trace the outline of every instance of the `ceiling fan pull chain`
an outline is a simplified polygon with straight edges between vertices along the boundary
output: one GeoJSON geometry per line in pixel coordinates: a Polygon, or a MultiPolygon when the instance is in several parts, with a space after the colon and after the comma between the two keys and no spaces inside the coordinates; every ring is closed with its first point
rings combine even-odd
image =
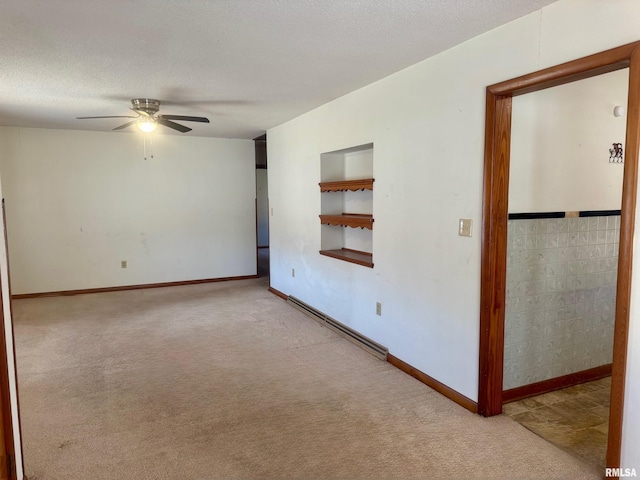
{"type": "Polygon", "coordinates": [[[152,148],[153,148],[153,144],[152,140],[153,138],[151,134],[145,134],[143,137],[144,158],[144,160],[147,160],[147,145],[146,147],[147,139],[148,137],[149,141],[149,146],[150,158],[152,159],[154,158],[152,148]]]}

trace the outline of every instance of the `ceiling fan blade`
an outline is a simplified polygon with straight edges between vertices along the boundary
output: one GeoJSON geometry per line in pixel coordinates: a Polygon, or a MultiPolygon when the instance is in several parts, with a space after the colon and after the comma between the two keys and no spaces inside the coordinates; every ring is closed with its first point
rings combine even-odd
{"type": "Polygon", "coordinates": [[[191,121],[196,122],[206,123],[210,123],[209,119],[205,117],[188,116],[178,115],[159,115],[157,116],[168,120],[170,120],[191,121]]]}
{"type": "Polygon", "coordinates": [[[184,133],[193,130],[190,128],[173,122],[163,117],[157,117],[156,119],[158,123],[165,126],[184,133]]]}
{"type": "Polygon", "coordinates": [[[89,116],[87,117],[76,117],[76,119],[92,119],[111,118],[138,118],[134,116],[89,116]]]}
{"type": "MultiPolygon", "coordinates": [[[[128,122],[113,129],[114,130],[118,130],[126,128],[136,123],[137,120],[133,120],[133,121],[128,122]]],[[[129,118],[138,118],[136,117],[126,117],[129,118]]]]}

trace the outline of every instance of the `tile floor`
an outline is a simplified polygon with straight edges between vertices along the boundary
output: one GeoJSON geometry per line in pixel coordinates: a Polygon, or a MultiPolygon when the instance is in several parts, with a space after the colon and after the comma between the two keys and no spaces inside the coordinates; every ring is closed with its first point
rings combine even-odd
{"type": "Polygon", "coordinates": [[[590,463],[595,464],[604,469],[607,443],[608,423],[611,377],[590,382],[505,404],[502,411],[528,429],[550,442],[580,457],[590,463]]]}

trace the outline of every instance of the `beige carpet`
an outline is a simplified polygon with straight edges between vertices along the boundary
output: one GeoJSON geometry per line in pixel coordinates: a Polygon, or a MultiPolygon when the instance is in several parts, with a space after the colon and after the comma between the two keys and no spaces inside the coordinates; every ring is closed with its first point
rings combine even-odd
{"type": "Polygon", "coordinates": [[[488,419],[472,414],[387,363],[378,360],[296,310],[266,290],[266,279],[180,287],[15,301],[14,306],[26,473],[31,480],[282,478],[410,478],[599,479],[598,471],[536,436],[506,416],[488,419]]]}

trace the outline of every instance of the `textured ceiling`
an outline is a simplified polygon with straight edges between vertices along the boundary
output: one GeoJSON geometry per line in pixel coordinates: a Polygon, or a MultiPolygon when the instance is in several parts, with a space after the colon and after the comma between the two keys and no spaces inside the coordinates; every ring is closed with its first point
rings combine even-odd
{"type": "MultiPolygon", "coordinates": [[[[128,115],[129,99],[137,97],[157,98],[163,102],[160,113],[209,116],[211,124],[189,124],[194,130],[186,135],[251,138],[298,115],[493,28],[547,5],[553,0],[110,0],[0,0],[0,125],[108,131],[121,123],[120,119],[76,120],[75,116],[128,115]]],[[[173,132],[161,127],[162,134],[173,132]]]]}

